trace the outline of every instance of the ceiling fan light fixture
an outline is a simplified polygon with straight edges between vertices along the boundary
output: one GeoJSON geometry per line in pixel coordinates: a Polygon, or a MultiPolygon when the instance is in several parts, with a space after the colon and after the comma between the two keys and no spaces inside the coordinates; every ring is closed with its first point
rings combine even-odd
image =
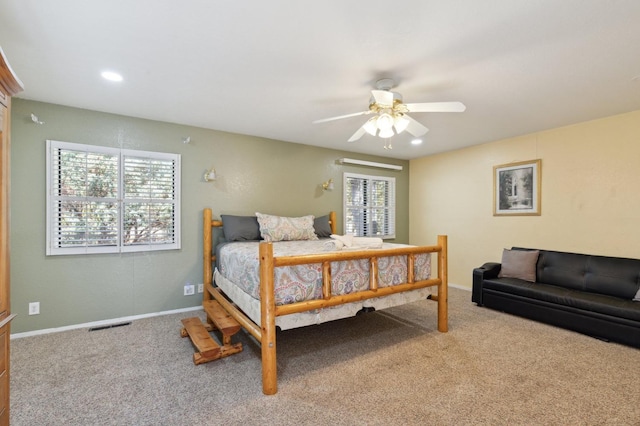
{"type": "Polygon", "coordinates": [[[389,138],[393,136],[394,136],[394,132],[392,128],[388,128],[386,129],[381,129],[378,136],[382,138],[389,138]]]}
{"type": "Polygon", "coordinates": [[[385,130],[391,130],[394,124],[394,120],[392,116],[388,113],[384,113],[380,114],[377,119],[377,124],[378,130],[379,128],[381,132],[385,130]]]}
{"type": "Polygon", "coordinates": [[[377,117],[373,117],[367,121],[363,126],[362,128],[368,133],[373,136],[376,136],[377,130],[378,128],[376,123],[377,117]]]}

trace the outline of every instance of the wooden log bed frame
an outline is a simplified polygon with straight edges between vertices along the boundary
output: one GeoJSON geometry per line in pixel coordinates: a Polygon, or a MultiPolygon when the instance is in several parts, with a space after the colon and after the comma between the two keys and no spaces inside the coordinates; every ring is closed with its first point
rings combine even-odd
{"type": "MultiPolygon", "coordinates": [[[[211,208],[206,208],[203,213],[204,224],[203,229],[203,278],[204,282],[203,305],[217,302],[231,317],[261,344],[263,394],[270,395],[277,393],[276,338],[276,317],[296,313],[339,305],[437,285],[437,295],[432,295],[428,298],[437,302],[437,327],[440,332],[448,332],[447,269],[447,236],[440,235],[435,246],[410,246],[388,249],[328,252],[319,254],[296,256],[273,257],[273,243],[263,241],[259,245],[260,267],[260,292],[261,326],[259,326],[240,310],[213,284],[213,265],[216,259],[213,247],[213,229],[222,226],[222,221],[213,219],[211,208]],[[303,264],[322,264],[323,298],[282,305],[275,305],[275,297],[274,268],[303,264]],[[370,269],[369,289],[348,294],[332,295],[331,284],[331,262],[355,259],[369,259],[370,269]],[[407,283],[380,288],[377,281],[378,257],[391,256],[407,256],[407,283]],[[414,281],[414,256],[422,253],[438,253],[437,277],[419,281],[414,281]]],[[[336,229],[336,217],[334,211],[330,215],[330,223],[333,234],[336,229]]],[[[208,330],[215,328],[214,320],[206,308],[207,314],[208,330]]],[[[231,348],[232,353],[238,352],[230,345],[229,336],[225,334],[225,346],[231,348]]]]}

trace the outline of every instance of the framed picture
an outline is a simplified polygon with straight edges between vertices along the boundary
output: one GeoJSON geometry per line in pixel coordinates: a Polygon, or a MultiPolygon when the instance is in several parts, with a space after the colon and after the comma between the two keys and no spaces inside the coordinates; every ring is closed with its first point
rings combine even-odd
{"type": "Polygon", "coordinates": [[[541,195],[541,159],[527,161],[494,166],[494,216],[522,216],[541,215],[540,203],[541,195]]]}

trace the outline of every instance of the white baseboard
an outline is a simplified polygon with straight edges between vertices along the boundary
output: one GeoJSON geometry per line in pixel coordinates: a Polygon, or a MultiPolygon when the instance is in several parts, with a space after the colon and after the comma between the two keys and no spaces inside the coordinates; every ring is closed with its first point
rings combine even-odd
{"type": "Polygon", "coordinates": [[[31,331],[27,332],[11,334],[9,339],[15,339],[60,332],[76,329],[98,327],[105,326],[147,318],[180,313],[193,311],[202,310],[202,306],[197,306],[193,307],[179,309],[145,314],[144,314],[111,319],[73,325],[55,328],[51,328],[31,331]]]}
{"type": "Polygon", "coordinates": [[[472,291],[472,289],[466,286],[459,285],[454,283],[448,283],[448,287],[451,287],[459,289],[468,291],[472,291]]]}

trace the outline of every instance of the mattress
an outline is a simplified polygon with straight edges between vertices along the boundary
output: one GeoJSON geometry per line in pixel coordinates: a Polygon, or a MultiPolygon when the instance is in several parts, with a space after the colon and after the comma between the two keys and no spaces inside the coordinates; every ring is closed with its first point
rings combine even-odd
{"type": "MultiPolygon", "coordinates": [[[[214,272],[214,280],[217,286],[243,310],[256,324],[260,325],[259,280],[259,242],[234,242],[220,245],[217,249],[217,265],[214,272]]],[[[423,299],[430,294],[430,288],[423,288],[372,299],[307,312],[276,317],[276,325],[282,329],[286,329],[325,322],[354,315],[363,308],[382,309],[423,299]]],[[[274,268],[276,305],[280,305],[322,298],[322,264],[311,264],[274,268]]],[[[368,289],[370,264],[368,259],[331,262],[332,280],[332,294],[337,295],[348,294],[368,289]]],[[[378,287],[384,287],[405,283],[407,275],[406,256],[391,256],[378,258],[378,287]]],[[[326,240],[310,241],[286,241],[273,243],[274,257],[322,253],[328,253],[326,240]]],[[[416,281],[430,279],[431,267],[431,254],[421,254],[415,256],[414,273],[416,281]]],[[[407,245],[385,243],[382,248],[387,249],[406,246],[407,245]]]]}

